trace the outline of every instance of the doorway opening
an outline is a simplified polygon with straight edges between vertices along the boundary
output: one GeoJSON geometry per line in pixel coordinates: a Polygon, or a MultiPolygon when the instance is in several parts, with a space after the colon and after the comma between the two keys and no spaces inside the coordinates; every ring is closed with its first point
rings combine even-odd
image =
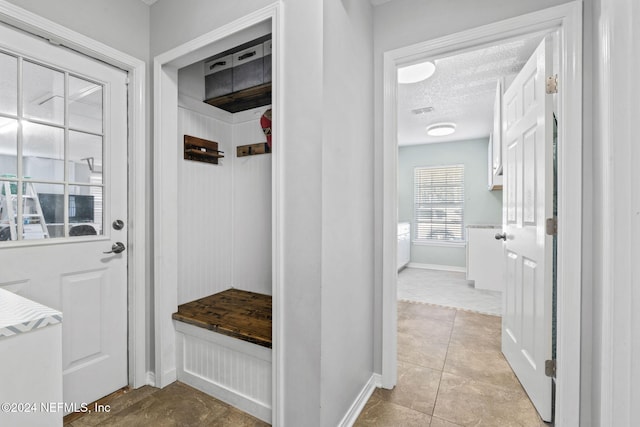
{"type": "Polygon", "coordinates": [[[493,236],[502,229],[502,180],[501,139],[502,95],[543,38],[545,34],[533,34],[435,58],[425,58],[435,69],[431,76],[418,82],[398,85],[398,197],[399,227],[410,228],[409,253],[402,262],[398,251],[400,271],[398,281],[398,299],[436,304],[499,316],[502,312],[502,245],[493,236]],[[444,135],[430,128],[451,125],[451,134],[444,135]]]}
{"type": "MultiPolygon", "coordinates": [[[[558,243],[558,276],[559,290],[557,308],[557,354],[558,376],[554,379],[558,390],[555,397],[556,419],[576,423],[579,418],[579,367],[575,363],[580,353],[579,337],[573,332],[580,329],[580,305],[575,302],[580,300],[580,256],[568,247],[578,247],[581,240],[580,208],[581,190],[581,62],[575,59],[581,57],[581,2],[573,3],[548,9],[434,40],[384,53],[384,101],[383,168],[385,179],[383,198],[383,241],[397,242],[397,193],[395,183],[398,176],[397,129],[396,125],[398,92],[397,83],[397,68],[415,63],[424,58],[438,58],[457,52],[467,51],[502,40],[513,39],[542,31],[547,32],[557,31],[559,35],[559,80],[565,83],[558,96],[558,121],[563,124],[559,130],[558,175],[559,194],[558,243]]],[[[383,315],[382,356],[383,387],[391,388],[395,384],[397,376],[396,365],[397,343],[396,333],[397,306],[397,280],[396,245],[384,245],[382,308],[383,315]]]]}
{"type": "Polygon", "coordinates": [[[278,312],[272,312],[272,300],[278,301],[278,187],[279,183],[278,94],[278,6],[274,5],[253,13],[155,58],[156,104],[155,119],[158,144],[155,151],[155,169],[163,171],[155,175],[156,248],[155,305],[156,385],[162,388],[179,380],[267,422],[276,423],[278,382],[278,312]],[[217,316],[207,325],[206,313],[217,316]]]}

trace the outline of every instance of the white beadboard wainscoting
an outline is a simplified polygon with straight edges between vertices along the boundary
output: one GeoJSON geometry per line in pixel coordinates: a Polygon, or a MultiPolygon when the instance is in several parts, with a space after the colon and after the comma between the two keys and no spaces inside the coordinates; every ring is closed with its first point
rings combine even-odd
{"type": "Polygon", "coordinates": [[[178,187],[179,218],[178,279],[178,303],[181,304],[219,292],[231,287],[271,295],[272,258],[271,253],[271,153],[237,158],[235,146],[266,141],[259,120],[266,107],[233,114],[221,114],[212,107],[182,96],[178,119],[179,145],[178,187]],[[216,141],[225,156],[216,165],[182,159],[182,139],[185,134],[216,141]]]}
{"type": "Polygon", "coordinates": [[[179,192],[177,199],[179,204],[178,241],[178,303],[181,304],[228,289],[233,284],[232,257],[233,240],[232,225],[232,187],[233,181],[231,152],[232,148],[232,126],[224,121],[184,108],[180,107],[178,121],[179,141],[178,154],[178,184],[179,192]],[[225,151],[225,157],[216,165],[183,159],[182,147],[184,134],[219,142],[219,150],[225,151]]]}
{"type": "MultiPolygon", "coordinates": [[[[228,156],[233,158],[233,269],[233,282],[235,288],[271,295],[272,291],[272,207],[272,157],[270,153],[237,158],[235,147],[228,156]]],[[[263,107],[234,114],[233,135],[234,147],[267,141],[260,125],[260,117],[268,107],[263,107]]]]}
{"type": "Polygon", "coordinates": [[[271,371],[272,353],[271,349],[227,336],[178,321],[174,321],[177,333],[177,379],[266,422],[271,424],[271,406],[272,398],[271,371]]]}

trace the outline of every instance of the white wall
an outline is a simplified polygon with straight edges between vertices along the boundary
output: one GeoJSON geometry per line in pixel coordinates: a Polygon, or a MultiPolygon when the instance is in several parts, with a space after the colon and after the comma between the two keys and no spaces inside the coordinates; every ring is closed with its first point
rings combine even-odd
{"type": "Polygon", "coordinates": [[[149,8],[142,1],[120,0],[97,1],[75,0],[59,0],[53,1],[31,0],[6,0],[16,5],[85,35],[130,55],[146,61],[149,57],[149,8]]]}
{"type": "MultiPolygon", "coordinates": [[[[189,0],[188,3],[172,0],[158,0],[151,8],[150,53],[152,57],[192,40],[199,36],[273,3],[273,0],[244,0],[240,2],[233,2],[221,0],[189,0]]],[[[126,2],[132,0],[120,0],[126,2]]]]}
{"type": "Polygon", "coordinates": [[[360,0],[324,1],[323,71],[324,75],[322,149],[322,371],[321,397],[322,415],[320,425],[331,427],[338,424],[373,373],[373,333],[372,329],[373,311],[373,151],[373,128],[372,11],[370,4],[360,0]]]}
{"type": "Polygon", "coordinates": [[[283,412],[281,423],[290,426],[319,424],[321,416],[321,315],[322,235],[322,169],[323,65],[323,17],[322,0],[304,1],[291,0],[284,2],[284,43],[285,55],[281,77],[283,85],[282,111],[276,112],[282,114],[284,126],[280,134],[282,141],[274,140],[274,144],[282,143],[281,159],[283,168],[282,221],[284,236],[282,255],[284,286],[281,303],[284,309],[281,354],[285,368],[283,386],[285,394],[279,403],[283,412]]]}

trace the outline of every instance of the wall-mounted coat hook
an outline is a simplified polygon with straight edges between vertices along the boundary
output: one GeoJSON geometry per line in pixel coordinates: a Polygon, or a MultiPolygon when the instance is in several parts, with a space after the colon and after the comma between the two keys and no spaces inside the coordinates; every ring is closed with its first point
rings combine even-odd
{"type": "Polygon", "coordinates": [[[268,146],[266,142],[262,142],[264,143],[259,143],[247,145],[237,146],[237,157],[241,157],[262,154],[270,153],[271,151],[270,147],[268,146]]]}

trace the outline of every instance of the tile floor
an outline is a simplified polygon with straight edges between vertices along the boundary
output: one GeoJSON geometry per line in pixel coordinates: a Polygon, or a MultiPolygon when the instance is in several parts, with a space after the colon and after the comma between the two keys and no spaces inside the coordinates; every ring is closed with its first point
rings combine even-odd
{"type": "MultiPolygon", "coordinates": [[[[398,427],[515,426],[549,426],[540,420],[534,408],[500,351],[500,317],[467,311],[474,308],[467,305],[463,310],[419,302],[398,301],[398,385],[392,390],[379,389],[375,391],[354,426],[398,427]]],[[[159,426],[208,426],[235,427],[264,426],[268,425],[186,385],[177,382],[161,390],[148,386],[114,397],[109,403],[112,409],[110,413],[90,413],[64,425],[70,427],[109,426],[159,426]]],[[[427,282],[436,282],[439,275],[444,282],[454,283],[464,281],[464,274],[405,269],[399,282],[399,299],[402,280],[415,283],[428,277],[427,282]]],[[[461,303],[450,295],[447,304],[461,303]]],[[[417,298],[425,298],[426,293],[417,293],[417,298]]]]}
{"type": "Polygon", "coordinates": [[[500,317],[420,303],[400,301],[398,305],[398,384],[393,390],[378,389],[372,395],[356,423],[356,427],[372,426],[435,427],[478,426],[504,427],[509,426],[548,426],[540,418],[500,351],[500,317]]]}
{"type": "Polygon", "coordinates": [[[225,427],[264,427],[269,425],[222,402],[188,386],[178,381],[162,389],[147,386],[118,395],[104,403],[110,405],[112,411],[99,413],[97,412],[85,414],[71,422],[64,422],[65,427],[87,427],[94,426],[107,427],[204,427],[208,426],[225,427]]]}
{"type": "Polygon", "coordinates": [[[502,299],[502,292],[475,289],[472,282],[466,280],[465,273],[412,268],[406,268],[399,272],[398,281],[398,299],[402,300],[431,303],[443,306],[463,309],[493,315],[501,315],[502,299]]]}

